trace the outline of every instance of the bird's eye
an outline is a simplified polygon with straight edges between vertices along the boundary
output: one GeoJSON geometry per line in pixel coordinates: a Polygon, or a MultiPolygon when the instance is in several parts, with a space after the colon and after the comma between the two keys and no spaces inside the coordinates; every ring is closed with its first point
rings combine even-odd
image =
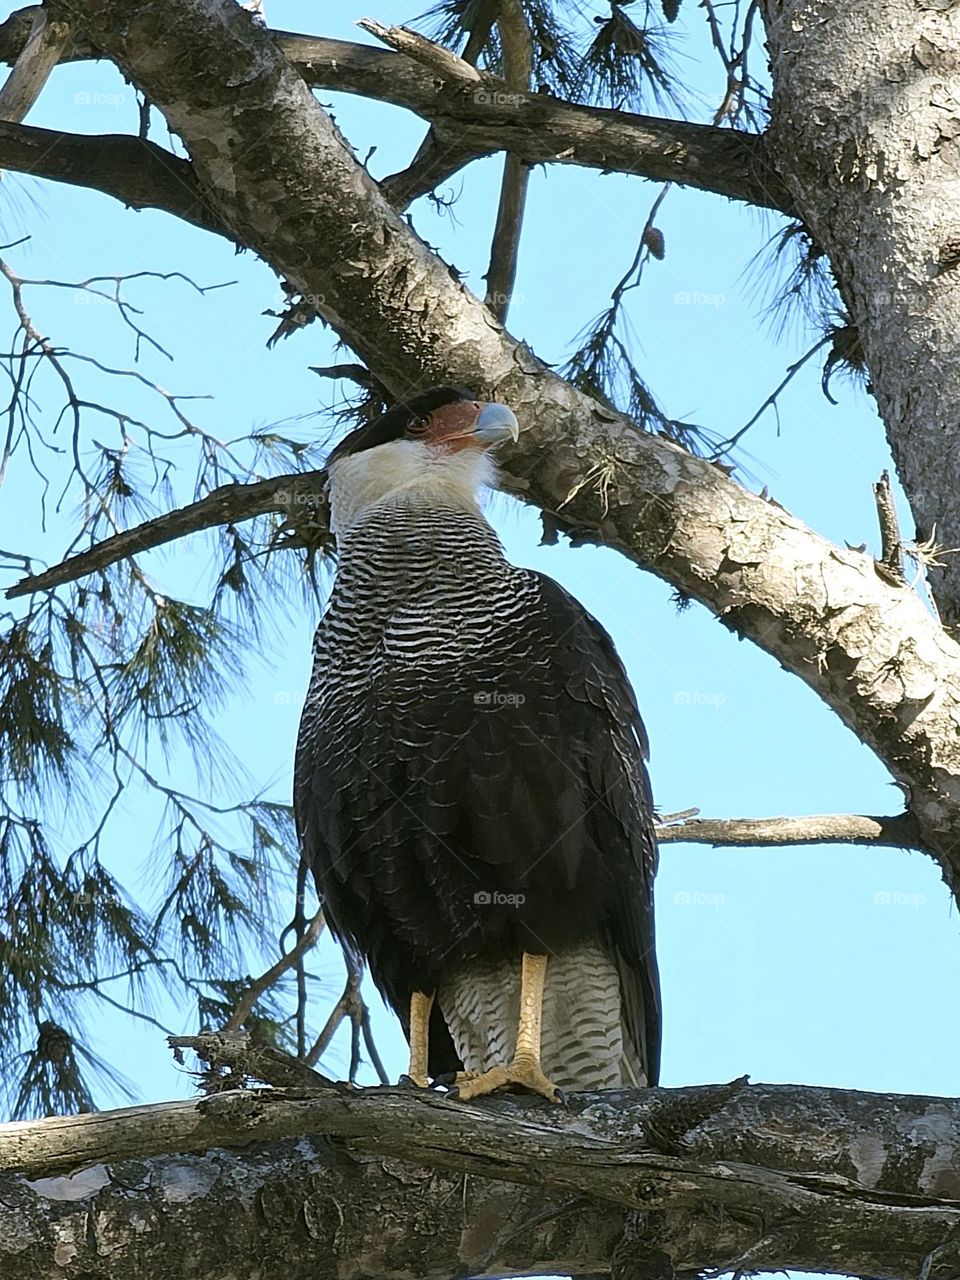
{"type": "Polygon", "coordinates": [[[424,416],[419,416],[412,420],[408,427],[408,433],[415,435],[423,434],[427,429],[429,425],[429,418],[424,416]]]}

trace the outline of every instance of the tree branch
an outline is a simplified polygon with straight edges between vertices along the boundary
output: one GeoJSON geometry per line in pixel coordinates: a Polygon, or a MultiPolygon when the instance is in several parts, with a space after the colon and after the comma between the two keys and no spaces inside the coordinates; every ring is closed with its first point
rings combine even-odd
{"type": "MultiPolygon", "coordinates": [[[[420,196],[432,190],[475,157],[469,149],[459,150],[449,142],[441,144],[432,126],[409,166],[404,170],[385,179],[381,185],[394,207],[401,209],[420,196]]],[[[476,67],[489,36],[496,16],[497,0],[483,0],[472,6],[470,12],[473,21],[462,56],[462,62],[476,67]]]]}
{"type": "Polygon", "coordinates": [[[232,238],[231,234],[209,207],[195,179],[192,164],[149,141],[125,135],[77,135],[0,121],[0,168],[98,190],[134,208],[159,208],[198,227],[232,238]]]}
{"type": "MultiPolygon", "coordinates": [[[[790,212],[794,202],[767,159],[764,139],[754,134],[600,108],[578,106],[538,92],[517,103],[502,81],[480,72],[480,85],[468,85],[450,69],[469,65],[447,49],[446,79],[407,56],[347,42],[264,29],[310,86],[354,93],[405,107],[433,124],[439,150],[449,153],[430,170],[429,177],[404,171],[385,182],[391,201],[399,208],[431,188],[472,158],[507,149],[529,163],[568,163],[689,185],[756,205],[790,212]]],[[[34,7],[18,11],[0,25],[0,60],[14,61],[24,45],[34,7]]],[[[87,33],[65,53],[68,60],[104,56],[87,33]]],[[[411,32],[420,42],[417,56],[423,56],[423,45],[442,48],[411,32]]],[[[84,185],[101,186],[95,171],[84,185]]]]}
{"type": "Polygon", "coordinates": [[[52,20],[47,11],[42,8],[35,10],[29,33],[10,74],[0,90],[0,119],[15,122],[22,120],[33,105],[54,68],[58,63],[71,35],[70,25],[52,20]]]}
{"type": "Polygon", "coordinates": [[[258,1280],[308,1280],[361,1273],[350,1269],[354,1259],[379,1280],[450,1280],[450,1276],[563,1273],[600,1270],[621,1233],[628,1214],[612,1206],[594,1205],[582,1197],[425,1168],[343,1149],[322,1138],[302,1137],[236,1152],[216,1150],[204,1155],[179,1155],[93,1166],[73,1176],[30,1182],[16,1175],[0,1176],[0,1215],[11,1231],[0,1243],[4,1280],[143,1280],[143,1276],[256,1276],[258,1280]]]}
{"type": "Polygon", "coordinates": [[[913,814],[905,813],[894,816],[828,815],[797,817],[712,819],[694,819],[659,825],[656,832],[658,843],[687,842],[711,845],[715,847],[743,847],[838,843],[881,846],[920,850],[924,849],[913,814]]]}
{"type": "MultiPolygon", "coordinates": [[[[767,165],[762,137],[733,130],[568,103],[545,93],[520,94],[506,82],[476,71],[450,51],[403,27],[389,27],[365,20],[359,25],[393,47],[407,64],[400,79],[393,77],[398,57],[345,42],[312,39],[305,79],[316,86],[363,94],[406,107],[432,122],[437,152],[431,174],[435,184],[471,158],[504,149],[528,163],[570,163],[688,185],[788,212],[792,204],[774,171],[767,165]]],[[[410,170],[388,178],[383,185],[395,205],[402,191],[412,199],[410,170]]],[[[283,50],[297,65],[306,52],[298,38],[284,32],[283,50]]]]}
{"type": "Polygon", "coordinates": [[[119,533],[48,569],[26,577],[6,591],[7,598],[16,598],[36,591],[52,589],[104,569],[121,560],[159,547],[190,534],[227,524],[235,524],[272,512],[286,512],[293,521],[308,515],[322,537],[328,526],[324,471],[314,471],[270,478],[248,484],[230,484],[221,486],[196,502],[119,533]]]}
{"type": "Polygon", "coordinates": [[[208,1032],[193,1036],[168,1035],[167,1040],[178,1063],[183,1063],[183,1049],[191,1050],[208,1065],[200,1074],[200,1086],[206,1093],[217,1093],[242,1087],[247,1079],[263,1082],[279,1089],[312,1089],[321,1087],[340,1088],[335,1082],[315,1070],[306,1062],[265,1044],[253,1042],[247,1033],[223,1029],[218,1032],[208,1032]]]}
{"type": "MultiPolygon", "coordinates": [[[[476,62],[490,28],[496,7],[495,0],[485,6],[492,14],[489,22],[482,16],[476,40],[471,37],[462,59],[452,51],[430,41],[415,31],[402,27],[387,27],[371,20],[361,19],[358,25],[396,50],[438,74],[442,79],[452,79],[476,89],[484,82],[476,69],[476,62]]],[[[441,138],[432,125],[407,169],[387,177],[381,185],[395,208],[404,209],[415,199],[428,192],[476,158],[478,153],[474,147],[459,144],[451,137],[441,138]]]]}
{"type": "Polygon", "coordinates": [[[411,58],[431,71],[441,80],[460,82],[476,90],[483,84],[484,78],[474,65],[462,59],[453,51],[444,46],[429,40],[414,30],[401,26],[389,27],[370,19],[359,19],[357,25],[398,52],[411,58]]]}
{"type": "Polygon", "coordinates": [[[514,490],[542,507],[578,540],[612,545],[708,606],[736,633],[751,638],[809,684],[876,753],[904,788],[924,845],[937,856],[952,887],[960,886],[960,854],[955,835],[960,819],[960,650],[910,590],[892,585],[877,575],[872,557],[833,546],[780,508],[733,483],[725,472],[655,435],[643,435],[551,373],[526,347],[512,339],[391,208],[276,44],[239,9],[209,0],[59,0],[60,5],[103,46],[162,111],[192,153],[196,177],[223,222],[303,293],[324,300],[318,309],[394,395],[440,382],[464,384],[510,403],[525,428],[506,459],[514,490]],[[201,50],[208,72],[201,97],[185,60],[154,39],[158,21],[201,50]]]}
{"type": "Polygon", "coordinates": [[[30,1207],[18,1216],[17,1251],[5,1263],[5,1280],[20,1280],[37,1242],[31,1229],[45,1201],[65,1208],[80,1189],[83,1220],[101,1223],[118,1188],[139,1229],[112,1235],[109,1253],[101,1249],[102,1229],[69,1235],[74,1274],[126,1280],[136,1255],[142,1276],[159,1246],[169,1248],[180,1217],[163,1213],[164,1231],[151,1229],[151,1187],[182,1188],[175,1203],[213,1198],[224,1181],[241,1203],[262,1206],[240,1232],[218,1230],[219,1270],[229,1269],[232,1249],[260,1257],[261,1236],[250,1250],[251,1220],[258,1215],[283,1258],[285,1247],[300,1254],[289,1276],[336,1273],[337,1244],[357,1262],[356,1240],[379,1232],[386,1256],[367,1263],[366,1274],[395,1277],[403,1239],[409,1276],[441,1274],[414,1262],[437,1207],[468,1228],[453,1248],[445,1229],[447,1275],[607,1269],[610,1249],[625,1225],[638,1260],[662,1254],[666,1271],[733,1270],[747,1257],[751,1270],[793,1269],[914,1279],[932,1254],[929,1280],[947,1280],[956,1274],[960,1213],[956,1172],[960,1158],[960,1101],[786,1086],[748,1086],[739,1080],[730,1085],[575,1095],[567,1109],[505,1099],[469,1107],[417,1089],[240,1091],[194,1100],[0,1127],[0,1168],[26,1173],[31,1182],[0,1178],[0,1205],[30,1207]],[[572,1202],[589,1215],[598,1237],[591,1251],[561,1235],[527,1232],[507,1251],[502,1226],[484,1228],[477,1209],[495,1188],[500,1197],[499,1225],[515,1199],[528,1220],[572,1202]],[[299,1186],[307,1170],[316,1178],[315,1196],[292,1198],[313,1229],[279,1232],[263,1186],[269,1162],[282,1165],[287,1185],[299,1186]],[[414,1184],[420,1191],[420,1212],[386,1223],[382,1202],[373,1209],[364,1182],[368,1156],[392,1175],[395,1194],[414,1184]],[[445,1177],[431,1172],[428,1195],[413,1166],[456,1172],[463,1189],[461,1210],[437,1192],[445,1177]],[[349,1142],[349,1152],[324,1151],[316,1135],[349,1142]],[[84,1167],[88,1173],[67,1181],[56,1174],[84,1167]],[[181,1152],[176,1161],[148,1158],[181,1152]]]}

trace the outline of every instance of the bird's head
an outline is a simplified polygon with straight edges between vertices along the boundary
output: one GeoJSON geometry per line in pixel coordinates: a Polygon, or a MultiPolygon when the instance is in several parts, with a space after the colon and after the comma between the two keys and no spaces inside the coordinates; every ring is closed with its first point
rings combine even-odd
{"type": "Polygon", "coordinates": [[[370,506],[392,498],[475,508],[479,487],[495,482],[495,469],[487,451],[501,441],[518,439],[519,426],[513,412],[505,405],[476,399],[468,390],[443,385],[398,402],[389,411],[346,436],[331,453],[327,461],[332,529],[339,534],[351,526],[370,506]]]}

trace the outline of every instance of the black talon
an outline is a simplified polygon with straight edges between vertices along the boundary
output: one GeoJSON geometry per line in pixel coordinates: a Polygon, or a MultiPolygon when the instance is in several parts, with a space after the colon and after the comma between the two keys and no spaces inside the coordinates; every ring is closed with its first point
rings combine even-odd
{"type": "Polygon", "coordinates": [[[431,1088],[443,1087],[448,1088],[454,1084],[458,1073],[455,1071],[444,1073],[434,1077],[431,1084],[431,1088]]]}

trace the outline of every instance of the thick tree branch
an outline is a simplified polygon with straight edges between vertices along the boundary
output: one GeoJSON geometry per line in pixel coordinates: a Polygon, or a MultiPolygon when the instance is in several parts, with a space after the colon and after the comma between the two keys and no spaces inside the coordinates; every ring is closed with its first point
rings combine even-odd
{"type": "Polygon", "coordinates": [[[98,190],[134,208],[158,208],[206,230],[230,237],[230,232],[210,209],[196,182],[191,164],[149,141],[126,135],[76,135],[0,121],[0,168],[98,190]]]}
{"type": "MultiPolygon", "coordinates": [[[[410,109],[433,124],[439,155],[429,174],[399,174],[386,181],[392,203],[400,207],[441,181],[472,158],[506,149],[529,163],[568,163],[685,184],[765,207],[789,211],[794,203],[767,160],[764,139],[750,133],[566,103],[545,94],[533,94],[518,102],[501,80],[480,73],[480,84],[468,85],[451,69],[468,65],[450,53],[445,78],[406,56],[353,43],[275,31],[269,33],[310,86],[369,96],[410,109]]],[[[0,60],[15,60],[24,45],[33,7],[18,12],[0,26],[0,60]]],[[[66,55],[72,59],[101,56],[88,37],[74,43],[66,55]]],[[[100,186],[95,177],[85,185],[100,186]]]]}
{"type": "MultiPolygon", "coordinates": [[[[71,1241],[69,1276],[132,1276],[133,1244],[143,1275],[161,1238],[169,1251],[178,1214],[152,1226],[151,1189],[181,1187],[170,1209],[202,1197],[210,1214],[225,1180],[238,1200],[262,1206],[267,1161],[282,1163],[298,1209],[314,1229],[278,1233],[270,1211],[265,1216],[279,1248],[307,1250],[290,1275],[336,1273],[334,1240],[357,1265],[356,1239],[371,1237],[373,1211],[388,1257],[364,1273],[394,1277],[400,1237],[405,1240],[407,1265],[424,1278],[439,1272],[410,1260],[426,1247],[420,1230],[439,1205],[467,1230],[453,1250],[446,1230],[447,1265],[468,1274],[604,1269],[627,1214],[637,1262],[661,1254],[675,1271],[736,1269],[742,1258],[752,1271],[786,1268],[915,1279],[932,1254],[928,1280],[944,1280],[957,1274],[956,1236],[960,1236],[960,1103],[952,1100],[779,1086],[748,1086],[740,1080],[731,1085],[574,1096],[569,1109],[505,1100],[472,1107],[413,1090],[243,1091],[203,1099],[0,1127],[0,1168],[27,1173],[29,1184],[9,1174],[0,1180],[0,1213],[19,1203],[17,1253],[5,1262],[4,1280],[26,1278],[44,1216],[80,1195],[85,1221],[102,1222],[122,1186],[125,1209],[141,1225],[112,1239],[108,1258],[98,1246],[103,1232],[80,1231],[71,1241]],[[560,1251],[564,1234],[543,1236],[529,1228],[521,1244],[512,1235],[522,1221],[508,1216],[510,1231],[484,1229],[477,1209],[495,1187],[505,1203],[516,1196],[528,1221],[574,1202],[600,1236],[592,1252],[560,1251]],[[410,1184],[420,1188],[421,1213],[387,1225],[364,1184],[366,1156],[391,1172],[397,1196],[410,1184]],[[462,1181],[462,1209],[437,1193],[445,1176],[418,1177],[413,1166],[457,1172],[462,1181]],[[322,1147],[315,1135],[349,1141],[348,1153],[322,1147]],[[313,1198],[300,1192],[305,1165],[316,1178],[313,1198]],[[236,1157],[228,1149],[277,1141],[236,1157]],[[85,1167],[89,1172],[67,1181],[56,1174],[85,1167]],[[163,1152],[181,1152],[176,1161],[146,1159],[163,1152]],[[135,1158],[139,1176],[132,1178],[123,1158],[135,1158]]],[[[251,1225],[239,1232],[217,1231],[221,1271],[228,1270],[234,1239],[247,1250],[251,1225]]]]}
{"type": "Polygon", "coordinates": [[[923,850],[916,821],[911,813],[894,816],[838,815],[819,815],[808,817],[705,819],[696,818],[657,826],[657,838],[660,843],[687,842],[711,845],[715,847],[747,847],[834,843],[880,846],[923,850]]]}
{"type": "Polygon", "coordinates": [[[582,1197],[425,1168],[339,1148],[324,1139],[302,1138],[256,1146],[242,1153],[219,1149],[204,1155],[180,1155],[97,1165],[72,1177],[28,1182],[17,1176],[0,1176],[0,1220],[7,1231],[0,1243],[4,1280],[142,1280],[146,1276],[233,1276],[263,1280],[324,1280],[328,1277],[367,1275],[382,1280],[450,1280],[451,1276],[483,1276],[600,1270],[620,1237],[628,1215],[615,1207],[593,1204],[582,1197]]]}
{"type": "MultiPolygon", "coordinates": [[[[520,95],[505,82],[480,72],[480,83],[462,73],[467,64],[449,53],[444,69],[437,66],[437,46],[405,29],[364,22],[366,28],[404,53],[391,55],[359,45],[330,40],[311,40],[307,80],[316,86],[375,97],[412,110],[431,122],[438,147],[450,153],[445,163],[439,158],[434,172],[446,176],[464,163],[464,157],[505,149],[528,163],[568,163],[688,185],[787,212],[791,207],[779,178],[767,162],[763,138],[733,130],[563,102],[546,93],[520,95]],[[399,58],[407,63],[400,78],[393,75],[399,58]]],[[[286,35],[285,51],[300,68],[306,49],[286,35]]],[[[410,184],[406,174],[397,174],[384,184],[395,203],[400,183],[410,184]]]]}
{"type": "Polygon", "coordinates": [[[525,347],[512,339],[392,209],[271,39],[228,0],[60,0],[60,5],[101,44],[165,113],[192,153],[197,176],[221,220],[305,294],[324,299],[319,311],[395,395],[438,382],[466,384],[511,403],[525,428],[507,460],[514,489],[553,514],[577,538],[614,546],[710,607],[734,631],[753,640],[808,683],[881,758],[904,788],[924,845],[936,854],[952,887],[960,886],[960,734],[960,650],[912,593],[878,577],[872,557],[833,546],[778,507],[734,484],[723,471],[656,436],[642,435],[555,376],[525,347]],[[158,25],[175,27],[196,58],[186,61],[155,35],[158,25]],[[193,74],[202,63],[202,94],[193,74]]]}

